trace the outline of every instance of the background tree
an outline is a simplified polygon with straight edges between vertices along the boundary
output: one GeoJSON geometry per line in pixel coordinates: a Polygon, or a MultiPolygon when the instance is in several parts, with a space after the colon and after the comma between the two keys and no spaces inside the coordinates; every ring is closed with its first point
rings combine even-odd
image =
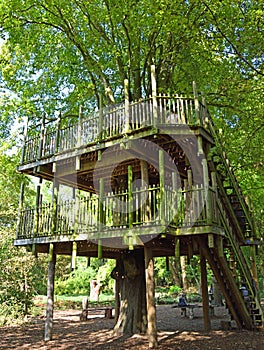
{"type": "Polygon", "coordinates": [[[249,0],[242,1],[232,0],[194,0],[173,2],[168,0],[90,0],[51,0],[42,1],[34,0],[0,0],[0,16],[2,36],[0,63],[1,67],[1,82],[2,90],[5,94],[2,100],[2,130],[14,118],[27,114],[40,116],[39,112],[56,113],[60,108],[65,112],[76,111],[78,105],[82,104],[87,110],[98,106],[99,96],[103,95],[103,104],[115,103],[123,99],[123,82],[125,78],[129,80],[129,91],[131,100],[147,96],[150,92],[150,64],[154,63],[156,67],[158,91],[190,94],[193,79],[198,83],[199,90],[205,93],[208,106],[217,127],[222,130],[222,136],[225,148],[233,166],[243,191],[257,219],[259,229],[263,228],[263,205],[264,199],[263,176],[263,89],[264,85],[263,76],[263,23],[264,11],[259,1],[249,0]],[[5,97],[11,97],[12,103],[5,97]]]}

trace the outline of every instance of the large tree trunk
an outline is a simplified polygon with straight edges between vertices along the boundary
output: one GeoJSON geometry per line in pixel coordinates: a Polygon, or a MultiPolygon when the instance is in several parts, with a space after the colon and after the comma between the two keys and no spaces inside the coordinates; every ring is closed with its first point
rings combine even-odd
{"type": "Polygon", "coordinates": [[[120,304],[119,315],[113,332],[118,335],[125,334],[146,333],[147,327],[146,296],[145,274],[144,251],[142,248],[141,250],[129,251],[123,253],[117,262],[117,266],[112,273],[112,277],[118,280],[120,296],[120,304]]]}

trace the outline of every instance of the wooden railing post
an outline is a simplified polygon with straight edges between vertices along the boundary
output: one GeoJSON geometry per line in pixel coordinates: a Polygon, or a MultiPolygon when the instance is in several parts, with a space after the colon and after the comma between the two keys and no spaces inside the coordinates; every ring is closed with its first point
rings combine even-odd
{"type": "Polygon", "coordinates": [[[40,206],[41,190],[42,178],[39,179],[39,184],[37,186],[36,196],[35,209],[35,220],[34,224],[33,237],[37,235],[39,231],[39,214],[40,206]]]}
{"type": "Polygon", "coordinates": [[[24,221],[24,218],[22,218],[22,214],[24,205],[24,191],[25,187],[24,180],[21,184],[20,189],[20,190],[19,209],[17,225],[16,238],[17,239],[19,239],[20,229],[21,225],[21,221],[24,221]]]}
{"type": "Polygon", "coordinates": [[[27,137],[28,129],[28,125],[29,121],[27,116],[25,119],[25,123],[23,133],[24,133],[23,140],[23,146],[22,150],[20,163],[23,164],[23,163],[25,159],[26,150],[27,146],[27,137]]]}
{"type": "Polygon", "coordinates": [[[55,138],[55,144],[54,153],[57,153],[59,151],[60,145],[60,131],[62,115],[60,111],[57,121],[57,124],[55,138]]]}
{"type": "Polygon", "coordinates": [[[211,193],[209,190],[209,176],[207,160],[205,159],[202,160],[203,173],[203,177],[205,196],[205,204],[206,216],[207,224],[210,225],[212,224],[212,202],[211,193]]]}
{"type": "Polygon", "coordinates": [[[129,83],[128,79],[125,79],[124,82],[124,86],[125,104],[125,133],[128,133],[130,131],[130,127],[129,122],[130,124],[129,107],[129,83]]]}
{"type": "Polygon", "coordinates": [[[57,220],[58,202],[58,196],[59,184],[56,178],[55,177],[53,181],[52,198],[52,220],[51,235],[54,236],[56,235],[57,227],[57,220]]]}
{"type": "Polygon", "coordinates": [[[195,80],[194,82],[193,80],[193,87],[194,99],[195,109],[196,121],[196,125],[201,125],[202,123],[201,124],[200,113],[200,109],[198,95],[196,84],[195,80]]]}
{"type": "Polygon", "coordinates": [[[157,97],[157,91],[156,80],[155,69],[155,65],[151,65],[151,78],[152,94],[153,112],[153,127],[155,128],[157,127],[158,115],[157,97]]]}
{"type": "Polygon", "coordinates": [[[103,136],[103,99],[102,94],[100,94],[99,99],[99,112],[98,129],[98,141],[100,142],[102,140],[103,136]]]}
{"type": "Polygon", "coordinates": [[[77,139],[77,147],[80,147],[81,146],[83,142],[82,141],[82,106],[79,106],[78,124],[77,134],[78,132],[77,139]]]}
{"type": "Polygon", "coordinates": [[[37,158],[40,159],[42,157],[43,153],[43,148],[45,148],[44,140],[45,136],[45,122],[46,116],[44,112],[43,115],[41,125],[40,140],[39,145],[37,158]]]}

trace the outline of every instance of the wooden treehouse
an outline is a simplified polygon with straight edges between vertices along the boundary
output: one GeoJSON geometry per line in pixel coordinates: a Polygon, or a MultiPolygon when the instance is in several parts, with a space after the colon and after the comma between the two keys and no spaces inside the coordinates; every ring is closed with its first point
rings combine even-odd
{"type": "MultiPolygon", "coordinates": [[[[150,337],[150,344],[156,344],[155,306],[153,274],[153,257],[184,256],[190,258],[194,255],[200,255],[204,323],[205,329],[210,329],[206,262],[209,264],[220,287],[231,315],[240,328],[255,329],[262,327],[262,312],[258,297],[258,286],[255,263],[256,234],[250,213],[224,151],[204,101],[200,101],[194,84],[194,96],[190,98],[176,95],[156,95],[154,73],[152,79],[152,96],[136,102],[129,101],[126,82],[124,103],[101,108],[91,115],[80,109],[79,115],[59,116],[53,119],[43,117],[41,125],[26,128],[21,162],[18,171],[39,178],[36,194],[36,206],[28,208],[24,207],[23,192],[22,188],[17,236],[14,242],[16,246],[29,246],[35,253],[49,253],[48,297],[45,339],[51,339],[53,307],[53,284],[57,254],[71,254],[73,267],[77,255],[81,256],[116,259],[118,265],[112,275],[116,280],[116,330],[124,330],[120,312],[123,300],[122,283],[128,279],[136,289],[139,274],[144,284],[143,289],[142,309],[146,309],[147,320],[140,330],[145,327],[150,337]],[[42,179],[50,181],[53,185],[51,203],[44,202],[41,189],[42,179]],[[72,194],[70,199],[60,195],[62,187],[72,194]],[[245,300],[240,289],[242,285],[248,290],[249,298],[245,300]],[[126,267],[130,257],[134,258],[133,270],[126,267]],[[251,259],[250,266],[246,258],[250,253],[251,259]]],[[[132,332],[139,330],[134,323],[131,327],[132,332]]]]}

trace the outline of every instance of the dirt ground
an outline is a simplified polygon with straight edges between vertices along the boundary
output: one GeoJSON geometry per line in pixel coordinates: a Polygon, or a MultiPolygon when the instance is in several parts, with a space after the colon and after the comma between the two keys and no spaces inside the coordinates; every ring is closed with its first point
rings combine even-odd
{"type": "MultiPolygon", "coordinates": [[[[31,320],[30,324],[24,326],[0,327],[0,350],[7,350],[14,349],[47,350],[54,349],[59,350],[108,349],[121,350],[134,348],[136,350],[148,349],[148,344],[147,337],[142,335],[136,335],[129,337],[113,337],[112,330],[115,320],[104,318],[102,314],[90,314],[88,321],[80,322],[79,318],[80,312],[77,310],[70,310],[66,311],[55,311],[54,316],[54,321],[53,340],[49,342],[43,342],[44,324],[44,317],[38,317],[31,320]]],[[[221,321],[230,320],[227,311],[224,307],[215,308],[215,315],[211,318],[212,330],[209,332],[203,332],[202,308],[198,308],[194,310],[194,318],[182,317],[180,308],[174,308],[170,305],[159,305],[157,308],[157,315],[158,337],[159,345],[156,349],[163,350],[171,349],[180,350],[194,350],[198,349],[203,350],[264,350],[264,332],[253,332],[236,329],[235,324],[231,323],[232,328],[228,330],[221,329],[221,321]]]]}

